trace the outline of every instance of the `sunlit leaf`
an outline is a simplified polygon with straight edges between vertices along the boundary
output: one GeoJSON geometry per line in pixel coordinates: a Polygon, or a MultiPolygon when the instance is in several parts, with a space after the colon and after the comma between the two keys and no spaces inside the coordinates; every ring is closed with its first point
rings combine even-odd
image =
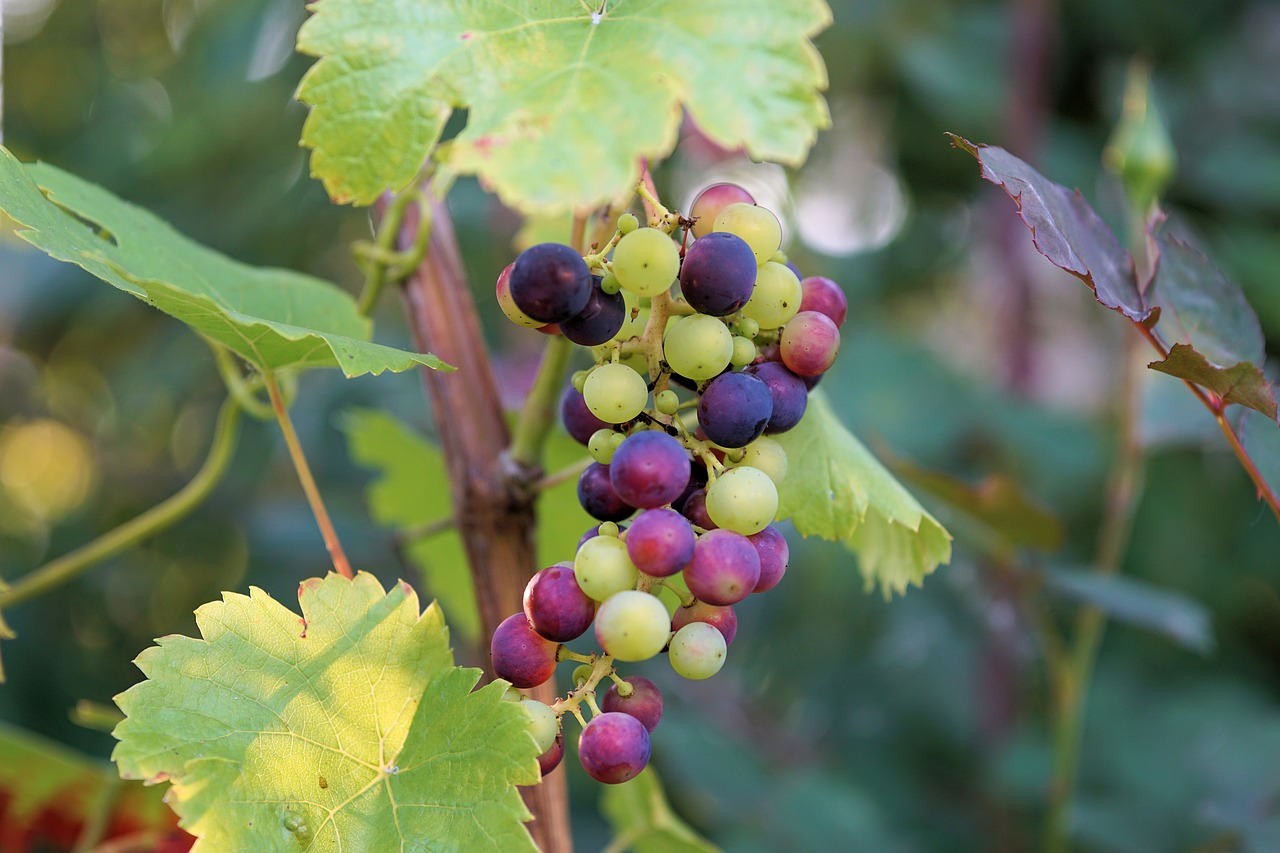
{"type": "Polygon", "coordinates": [[[312,170],[336,201],[369,204],[385,189],[399,190],[410,183],[438,141],[453,109],[468,109],[466,126],[440,156],[455,170],[476,175],[511,205],[527,210],[568,207],[607,200],[636,178],[639,158],[665,156],[675,145],[683,105],[709,139],[727,148],[744,147],[752,157],[798,165],[829,117],[819,91],[828,83],[823,62],[808,38],[829,25],[832,16],[824,0],[646,0],[588,5],[575,0],[513,5],[495,0],[323,0],[298,35],[298,50],[321,58],[302,80],[297,95],[313,107],[303,130],[303,144],[313,149],[312,170]]]}
{"type": "Polygon", "coordinates": [[[120,741],[113,755],[123,777],[172,782],[167,798],[185,828],[200,839],[192,850],[403,850],[534,851],[523,822],[530,816],[514,786],[537,782],[536,747],[518,705],[502,701],[506,683],[498,681],[473,692],[481,671],[454,667],[441,610],[434,604],[421,613],[414,591],[402,582],[386,593],[373,576],[361,572],[353,581],[334,575],[300,584],[301,617],[254,587],[248,595],[229,593],[195,612],[202,639],[169,635],[136,659],[147,679],[116,698],[127,718],[114,731],[120,741]]]}
{"type": "Polygon", "coordinates": [[[1045,586],[1051,591],[1075,601],[1096,606],[1115,620],[1159,633],[1186,647],[1207,655],[1214,647],[1211,616],[1208,608],[1196,601],[1174,591],[1163,589],[1132,578],[1100,574],[1093,571],[1056,568],[1044,571],[1045,586]]]}
{"type": "Polygon", "coordinates": [[[633,779],[621,784],[606,786],[601,797],[601,809],[613,830],[614,840],[609,849],[618,853],[628,850],[638,853],[715,853],[719,849],[699,836],[672,810],[655,770],[650,766],[633,779]]]}

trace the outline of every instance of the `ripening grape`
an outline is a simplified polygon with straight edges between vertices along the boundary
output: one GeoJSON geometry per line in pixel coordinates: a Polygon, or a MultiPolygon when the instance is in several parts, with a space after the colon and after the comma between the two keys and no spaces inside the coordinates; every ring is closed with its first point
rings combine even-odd
{"type": "Polygon", "coordinates": [[[621,238],[614,250],[612,258],[612,271],[624,289],[630,290],[640,296],[654,296],[668,289],[674,281],[679,271],[680,260],[678,247],[665,232],[657,228],[646,227],[636,229],[621,238]]]}
{"type": "Polygon", "coordinates": [[[760,437],[744,448],[742,457],[733,466],[748,466],[764,471],[775,484],[780,487],[787,474],[788,462],[786,451],[778,442],[766,437],[760,437]]]}
{"type": "Polygon", "coordinates": [[[603,602],[596,613],[595,624],[596,638],[607,653],[622,661],[642,661],[654,657],[664,648],[669,637],[670,620],[665,606],[657,597],[649,593],[632,589],[617,592],[603,602]]]}
{"type": "Polygon", "coordinates": [[[550,678],[554,672],[559,644],[548,640],[537,633],[530,624],[526,616],[521,612],[508,617],[496,629],[491,640],[491,657],[494,674],[519,688],[530,688],[542,684],[550,678]]]}
{"type": "Polygon", "coordinates": [[[559,326],[562,334],[571,341],[582,346],[594,346],[602,344],[614,338],[624,324],[626,311],[624,299],[620,293],[606,294],[601,287],[599,277],[594,277],[588,301],[582,310],[569,319],[560,322],[559,326]]]}
{"type": "Polygon", "coordinates": [[[692,559],[696,536],[687,519],[672,509],[659,508],[643,511],[628,528],[625,545],[630,558],[639,571],[655,577],[666,577],[676,574],[692,559]]]}
{"type": "Polygon", "coordinates": [[[538,757],[540,774],[544,777],[557,767],[562,761],[564,755],[563,734],[558,734],[552,746],[538,757]]]}
{"type": "Polygon", "coordinates": [[[745,373],[724,373],[715,378],[704,388],[698,407],[698,423],[709,440],[724,448],[742,448],[762,436],[772,414],[772,397],[768,386],[757,376],[745,373]]]}
{"type": "Polygon", "coordinates": [[[697,240],[687,251],[679,274],[682,294],[687,302],[699,313],[719,317],[732,314],[742,308],[750,297],[755,283],[758,266],[750,246],[737,235],[718,231],[697,240]]]}
{"type": "Polygon", "coordinates": [[[692,622],[678,630],[670,641],[669,662],[676,673],[689,680],[702,680],[715,675],[724,665],[727,645],[723,634],[713,626],[703,622],[692,622]]]}
{"type": "Polygon", "coordinates": [[[735,531],[746,536],[762,531],[776,516],[778,505],[777,488],[767,474],[748,465],[727,470],[709,484],[706,494],[706,512],[719,528],[735,531]]]}
{"type": "Polygon", "coordinates": [[[711,519],[706,510],[706,487],[692,491],[685,501],[680,511],[692,524],[705,530],[717,529],[718,525],[711,519]]]}
{"type": "Polygon", "coordinates": [[[552,748],[559,733],[559,718],[550,707],[544,703],[533,699],[522,699],[519,704],[529,717],[529,730],[538,746],[539,753],[543,753],[552,748]]]}
{"type": "Polygon", "coordinates": [[[592,462],[579,477],[577,491],[580,504],[589,515],[603,522],[615,522],[624,520],[633,514],[635,508],[624,501],[614,490],[610,476],[609,466],[592,462]]]}
{"type": "Polygon", "coordinates": [[[689,215],[696,220],[691,230],[696,237],[701,238],[713,232],[716,217],[728,205],[736,203],[755,204],[755,199],[745,188],[731,183],[715,183],[702,190],[695,198],[691,205],[689,215]]]}
{"type": "Polygon", "coordinates": [[[632,506],[645,509],[663,506],[679,497],[688,481],[691,465],[688,455],[679,441],[663,432],[649,430],[636,433],[627,438],[616,451],[610,465],[610,480],[620,498],[632,506]]]}
{"type": "Polygon", "coordinates": [[[583,258],[571,247],[555,243],[544,243],[528,248],[518,256],[513,266],[509,281],[510,294],[516,306],[529,317],[542,323],[560,323],[578,314],[586,305],[592,289],[592,276],[583,258]]]}
{"type": "Polygon", "coordinates": [[[591,718],[579,737],[579,759],[585,771],[593,778],[602,783],[615,784],[627,781],[640,773],[648,763],[651,747],[649,732],[639,720],[625,713],[605,712],[591,718]]]}
{"type": "Polygon", "coordinates": [[[546,639],[561,643],[567,642],[581,636],[591,624],[595,611],[595,602],[583,592],[577,582],[572,564],[560,563],[535,573],[526,586],[523,595],[524,613],[533,629],[546,639]]]}
{"type": "Polygon", "coordinates": [[[801,311],[786,324],[779,341],[779,349],[783,363],[801,378],[819,376],[832,366],[838,354],[840,343],[840,333],[834,321],[826,315],[815,311],[801,311]]]}
{"type": "Polygon", "coordinates": [[[778,434],[793,428],[802,418],[807,407],[808,391],[803,380],[790,371],[784,364],[768,361],[746,367],[743,372],[752,374],[763,380],[769,388],[773,404],[772,414],[765,430],[766,434],[778,434]]]}
{"type": "Polygon", "coordinates": [[[499,307],[507,318],[518,325],[530,328],[538,328],[546,324],[530,317],[522,311],[516,305],[510,294],[509,281],[514,262],[507,266],[500,274],[496,282],[495,290],[499,307]]]}
{"type": "Polygon", "coordinates": [[[729,364],[733,351],[733,337],[723,322],[716,318],[703,315],[694,315],[679,319],[668,326],[663,344],[665,360],[676,374],[697,381],[709,379],[721,373],[729,364]]]}
{"type": "Polygon", "coordinates": [[[609,363],[595,367],[588,376],[583,389],[583,396],[590,411],[598,418],[610,424],[618,424],[634,419],[644,408],[648,400],[648,387],[645,379],[633,369],[623,364],[609,363]]]}
{"type": "Polygon", "coordinates": [[[700,489],[704,489],[708,479],[705,464],[700,458],[693,458],[691,462],[690,478],[682,493],[672,504],[672,508],[683,514],[683,508],[690,495],[700,489]]]}
{"type": "Polygon", "coordinates": [[[759,268],[754,289],[751,297],[742,309],[743,316],[755,320],[763,331],[782,327],[798,313],[803,296],[801,285],[795,274],[785,266],[769,261],[759,268]]]}
{"type": "Polygon", "coordinates": [[[761,567],[760,577],[753,592],[765,592],[777,585],[786,571],[789,559],[789,547],[785,538],[774,525],[771,524],[759,532],[748,537],[760,557],[761,567]]]}
{"type": "Polygon", "coordinates": [[[638,577],[637,570],[628,555],[625,544],[615,537],[598,536],[583,542],[576,555],[574,562],[574,573],[578,584],[586,595],[598,602],[606,600],[616,593],[634,588],[638,577]]]}
{"type": "Polygon", "coordinates": [[[839,327],[843,326],[847,315],[848,307],[847,299],[841,287],[829,278],[814,276],[801,279],[802,297],[800,311],[816,311],[829,317],[839,327]]]}
{"type": "MultiPolygon", "coordinates": [[[[678,607],[672,616],[672,629],[676,631],[693,622],[703,622],[716,627],[724,637],[726,645],[731,644],[736,634],[738,623],[736,613],[731,606],[717,606],[696,599],[692,605],[678,607]]],[[[758,591],[758,584],[754,591],[758,591]]]]}
{"type": "Polygon", "coordinates": [[[745,241],[751,249],[758,265],[764,265],[779,250],[782,236],[781,227],[775,215],[767,209],[754,204],[736,203],[725,206],[716,217],[713,229],[716,232],[728,232],[736,235],[745,241]]]}
{"type": "Polygon", "coordinates": [[[729,530],[712,530],[699,537],[695,547],[694,557],[684,570],[683,577],[690,591],[700,600],[716,605],[732,605],[747,597],[758,583],[760,564],[758,553],[747,537],[729,530]]]}
{"type": "Polygon", "coordinates": [[[623,679],[631,688],[630,696],[622,696],[616,683],[611,685],[601,701],[600,706],[603,711],[624,713],[636,718],[651,732],[655,729],[661,718],[663,710],[663,698],[657,686],[650,680],[641,676],[630,676],[623,679]]]}

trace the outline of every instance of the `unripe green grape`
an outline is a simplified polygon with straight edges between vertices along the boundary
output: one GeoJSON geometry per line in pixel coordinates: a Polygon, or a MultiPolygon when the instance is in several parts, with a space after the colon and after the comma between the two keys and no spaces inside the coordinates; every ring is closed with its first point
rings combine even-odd
{"type": "Polygon", "coordinates": [[[734,325],[734,331],[739,335],[751,339],[755,338],[759,334],[760,328],[759,323],[753,319],[744,317],[734,325]]]}
{"type": "Polygon", "coordinates": [[[593,460],[607,466],[613,457],[615,447],[610,439],[617,434],[613,429],[601,429],[594,432],[590,437],[587,445],[589,454],[593,460]]]}
{"type": "Polygon", "coordinates": [[[768,437],[761,437],[744,448],[740,458],[734,460],[735,467],[747,466],[761,470],[772,480],[775,485],[780,487],[787,474],[788,466],[788,458],[785,450],[780,443],[768,437]]]}
{"type": "Polygon", "coordinates": [[[616,593],[603,602],[597,611],[595,621],[595,633],[605,652],[622,661],[641,661],[654,657],[666,646],[670,633],[670,618],[666,608],[656,596],[635,590],[627,590],[616,593]]]}
{"type": "Polygon", "coordinates": [[[757,352],[755,344],[751,339],[739,335],[732,338],[733,348],[730,363],[736,367],[742,367],[750,363],[755,359],[757,352]]]}
{"type": "Polygon", "coordinates": [[[726,658],[727,646],[724,636],[718,628],[706,622],[695,621],[685,625],[677,631],[670,641],[669,661],[676,673],[690,680],[706,679],[716,674],[722,667],[726,658]]]}
{"type": "Polygon", "coordinates": [[[596,417],[607,423],[622,423],[636,417],[644,408],[648,400],[648,389],[646,381],[632,368],[620,363],[609,363],[597,367],[589,373],[582,390],[587,406],[596,417]]]}
{"type": "Polygon", "coordinates": [[[617,524],[611,521],[606,521],[597,526],[597,536],[619,537],[620,530],[617,524]]]}
{"type": "Polygon", "coordinates": [[[767,209],[756,205],[741,203],[727,205],[717,216],[712,230],[719,232],[724,231],[735,234],[746,242],[755,256],[758,265],[766,263],[779,250],[781,242],[781,227],[775,215],[767,209]]]}
{"type": "Polygon", "coordinates": [[[674,372],[694,380],[709,379],[721,373],[729,364],[733,350],[732,336],[725,325],[717,318],[704,315],[692,315],[681,319],[678,323],[669,326],[664,341],[664,357],[674,372]]]}
{"type": "Polygon", "coordinates": [[[616,451],[626,439],[627,435],[620,432],[615,432],[613,436],[610,439],[610,446],[616,451]]]}
{"type": "Polygon", "coordinates": [[[612,270],[624,288],[642,296],[654,296],[667,290],[678,276],[680,261],[678,248],[668,235],[659,229],[644,227],[623,236],[615,248],[612,260],[612,270]]]}
{"type": "Polygon", "coordinates": [[[623,214],[618,218],[617,225],[618,231],[625,235],[635,231],[639,226],[639,219],[633,214],[628,212],[623,214]]]}
{"type": "Polygon", "coordinates": [[[622,291],[624,302],[624,321],[619,331],[611,340],[616,341],[624,341],[642,334],[648,321],[649,311],[647,304],[641,305],[641,298],[629,291],[622,291]]]}
{"type": "Polygon", "coordinates": [[[768,260],[785,265],[786,265],[789,259],[788,255],[783,250],[779,250],[768,260]]]}
{"type": "Polygon", "coordinates": [[[666,389],[655,396],[655,406],[661,414],[672,415],[677,411],[680,403],[678,395],[670,389],[666,389]]]}
{"type": "Polygon", "coordinates": [[[638,578],[638,571],[628,556],[625,544],[614,536],[596,536],[586,541],[578,551],[574,561],[575,577],[579,586],[586,595],[596,601],[603,601],[618,592],[633,589],[638,578]]]}
{"type": "Polygon", "coordinates": [[[799,280],[789,268],[782,264],[768,262],[758,269],[755,287],[749,300],[742,308],[742,316],[755,320],[762,330],[778,329],[798,313],[803,297],[803,289],[799,280]]]}
{"type": "Polygon", "coordinates": [[[746,465],[730,469],[721,474],[707,487],[705,503],[707,514],[718,527],[736,532],[745,536],[757,533],[774,520],[778,506],[778,495],[776,485],[765,472],[746,465]]]}
{"type": "Polygon", "coordinates": [[[581,393],[588,375],[590,371],[580,370],[574,373],[571,378],[571,383],[576,390],[581,393]]]}
{"type": "Polygon", "coordinates": [[[573,670],[571,680],[575,687],[582,685],[588,681],[593,671],[593,666],[589,664],[581,664],[573,670]]]}
{"type": "Polygon", "coordinates": [[[529,731],[537,743],[540,754],[550,749],[559,733],[559,718],[550,707],[544,703],[533,699],[524,699],[519,703],[529,717],[529,731]]]}
{"type": "Polygon", "coordinates": [[[612,272],[608,272],[603,275],[600,285],[602,292],[611,295],[620,292],[622,288],[620,283],[612,272]]]}

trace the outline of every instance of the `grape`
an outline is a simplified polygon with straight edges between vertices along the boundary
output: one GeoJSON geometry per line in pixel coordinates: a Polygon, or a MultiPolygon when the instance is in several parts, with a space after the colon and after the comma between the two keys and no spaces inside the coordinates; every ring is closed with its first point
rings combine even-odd
{"type": "Polygon", "coordinates": [[[651,576],[664,577],[676,574],[692,559],[696,536],[689,523],[682,515],[671,509],[648,509],[640,514],[628,529],[625,545],[630,558],[639,571],[651,576]]]}
{"type": "Polygon", "coordinates": [[[613,339],[623,326],[626,318],[625,300],[620,293],[608,294],[601,289],[599,277],[595,276],[587,303],[581,311],[569,319],[560,322],[560,328],[563,335],[574,343],[585,346],[597,346],[613,339]]]}
{"type": "Polygon", "coordinates": [[[601,604],[596,614],[595,625],[596,637],[604,651],[621,661],[642,661],[654,657],[665,647],[670,634],[670,620],[665,606],[657,597],[649,593],[631,589],[615,593],[601,604]]]}
{"type": "Polygon", "coordinates": [[[676,374],[694,380],[710,379],[723,371],[728,365],[733,352],[732,335],[722,321],[702,314],[680,318],[667,328],[663,346],[665,360],[676,374]]]}
{"type": "Polygon", "coordinates": [[[730,530],[746,535],[754,534],[765,528],[776,516],[778,501],[777,489],[772,480],[763,471],[747,466],[741,466],[726,471],[707,487],[706,506],[707,513],[719,528],[730,530]]]}
{"type": "Polygon", "coordinates": [[[701,488],[692,492],[684,503],[681,512],[692,524],[705,530],[712,530],[718,527],[708,514],[706,508],[706,488],[701,488]]]}
{"type": "Polygon", "coordinates": [[[781,227],[775,215],[767,209],[753,204],[735,203],[724,207],[716,217],[713,228],[714,232],[727,232],[735,234],[744,240],[751,249],[758,265],[764,265],[778,250],[781,243],[781,227]]]}
{"type": "Polygon", "coordinates": [[[780,339],[780,353],[784,364],[800,377],[810,377],[820,375],[830,368],[839,353],[840,336],[837,324],[826,315],[815,311],[802,311],[786,324],[780,339]]]}
{"type": "Polygon", "coordinates": [[[530,688],[542,684],[550,678],[554,672],[559,644],[548,640],[539,635],[530,624],[524,613],[516,613],[504,620],[494,632],[491,642],[491,659],[494,673],[519,688],[530,688]]]}
{"type": "Polygon", "coordinates": [[[705,489],[708,479],[705,464],[700,458],[693,458],[691,462],[690,478],[682,493],[672,504],[672,508],[683,514],[684,506],[690,495],[701,489],[705,489]]]}
{"type": "Polygon", "coordinates": [[[745,189],[733,183],[716,183],[705,188],[697,195],[690,206],[690,215],[695,221],[692,230],[695,237],[701,238],[713,232],[715,219],[724,208],[735,203],[755,204],[755,198],[745,189]]]}
{"type": "Polygon", "coordinates": [[[829,278],[814,276],[801,279],[802,295],[800,311],[815,311],[823,314],[830,318],[838,328],[844,325],[848,309],[847,299],[841,287],[829,278]]]}
{"type": "Polygon", "coordinates": [[[529,730],[538,746],[539,752],[543,753],[552,748],[559,734],[559,718],[550,707],[544,703],[533,699],[522,699],[519,704],[529,717],[529,730]]]}
{"type": "Polygon", "coordinates": [[[535,631],[546,639],[561,643],[567,642],[581,636],[591,624],[595,611],[595,602],[582,591],[577,582],[572,564],[563,563],[545,568],[533,575],[526,586],[523,595],[524,614],[535,631]]]}
{"type": "Polygon", "coordinates": [[[702,622],[712,625],[718,629],[724,637],[726,645],[731,644],[737,632],[737,615],[731,606],[719,606],[696,600],[692,605],[677,608],[672,619],[672,629],[678,631],[686,625],[695,622],[702,622]]]}
{"type": "Polygon", "coordinates": [[[747,243],[736,235],[724,232],[717,232],[698,239],[687,251],[680,272],[681,290],[686,301],[701,314],[721,317],[732,314],[742,308],[751,296],[757,273],[757,265],[755,257],[747,243]]]}
{"type": "Polygon", "coordinates": [[[628,234],[635,230],[639,227],[639,218],[630,212],[621,214],[617,221],[617,230],[624,235],[628,234]]]}
{"type": "Polygon", "coordinates": [[[715,675],[724,664],[727,644],[722,633],[713,626],[702,622],[693,622],[678,630],[671,640],[668,660],[676,673],[689,680],[702,680],[715,675]]]}
{"type": "Polygon", "coordinates": [[[789,548],[784,536],[771,524],[759,532],[748,537],[760,557],[761,567],[760,577],[753,592],[764,592],[776,586],[786,572],[789,559],[789,548]]]}
{"type": "Polygon", "coordinates": [[[564,753],[563,734],[558,734],[551,748],[541,754],[538,758],[540,772],[543,777],[547,775],[559,765],[563,759],[564,753]]]}
{"type": "Polygon", "coordinates": [[[757,350],[755,343],[749,338],[742,336],[733,336],[733,349],[730,363],[735,367],[743,367],[749,364],[756,358],[757,350]]]}
{"type": "Polygon", "coordinates": [[[593,369],[584,384],[583,395],[589,409],[596,417],[610,424],[623,423],[636,417],[644,408],[648,400],[648,387],[646,381],[633,369],[623,364],[607,363],[593,369]]]}
{"type": "Polygon", "coordinates": [[[511,272],[515,263],[508,265],[498,277],[495,288],[497,300],[500,308],[507,318],[518,325],[530,328],[539,328],[545,324],[530,317],[518,308],[510,295],[509,281],[511,272]]]}
{"type": "Polygon", "coordinates": [[[621,291],[621,295],[624,301],[624,317],[622,326],[611,340],[624,341],[640,335],[644,332],[649,316],[649,307],[640,304],[640,297],[629,291],[621,291]]]}
{"type": "Polygon", "coordinates": [[[657,686],[649,679],[639,676],[629,676],[623,680],[633,688],[631,694],[625,697],[621,695],[617,684],[611,685],[600,703],[601,709],[606,712],[617,712],[627,714],[639,720],[648,731],[652,732],[660,721],[663,710],[663,698],[657,686]]]}
{"type": "Polygon", "coordinates": [[[587,530],[581,537],[576,549],[580,550],[583,544],[590,539],[594,538],[599,535],[599,524],[587,530]]]}
{"type": "Polygon", "coordinates": [[[591,273],[582,257],[571,247],[554,243],[544,243],[528,248],[517,257],[510,276],[509,286],[512,299],[517,307],[530,318],[545,323],[560,323],[573,317],[586,307],[592,288],[591,273]]]}
{"type": "Polygon", "coordinates": [[[693,559],[685,569],[683,576],[690,591],[699,599],[708,603],[721,606],[734,604],[748,596],[757,584],[760,571],[760,560],[756,549],[744,535],[728,530],[711,530],[698,538],[693,559]]]}
{"type": "Polygon", "coordinates": [[[605,465],[609,464],[616,450],[615,446],[612,441],[613,436],[620,434],[611,429],[603,428],[593,433],[587,444],[589,454],[595,462],[605,465]]]}
{"type": "Polygon", "coordinates": [[[592,435],[599,429],[610,428],[607,424],[592,414],[579,390],[569,386],[562,395],[560,411],[562,421],[568,434],[580,444],[587,445],[592,435]]]}
{"type": "Polygon", "coordinates": [[[643,227],[623,236],[615,248],[612,258],[612,270],[624,289],[630,290],[640,296],[654,296],[668,289],[678,275],[680,263],[679,251],[676,245],[666,233],[657,228],[643,227]]]}
{"type": "Polygon", "coordinates": [[[791,429],[801,420],[807,407],[808,391],[803,380],[779,362],[768,361],[746,367],[743,372],[752,374],[763,380],[769,388],[773,404],[772,414],[765,430],[766,434],[777,434],[791,429]]]}
{"type": "Polygon", "coordinates": [[[799,279],[785,266],[770,261],[758,269],[755,289],[742,311],[744,317],[754,319],[762,330],[776,329],[785,325],[800,310],[803,294],[799,279]]]}
{"type": "Polygon", "coordinates": [[[676,393],[670,389],[666,389],[655,395],[655,406],[661,414],[672,415],[678,410],[680,402],[679,397],[676,393]]]}
{"type": "Polygon", "coordinates": [[[595,780],[608,784],[625,782],[639,774],[648,763],[651,748],[649,732],[641,722],[628,714],[616,712],[603,712],[590,720],[580,735],[578,751],[580,761],[585,771],[595,780]]]}
{"type": "Polygon", "coordinates": [[[628,557],[625,544],[615,537],[598,536],[588,540],[579,548],[574,561],[574,571],[576,579],[583,592],[596,601],[604,601],[616,593],[633,589],[638,578],[637,569],[628,557]]]}
{"type": "Polygon", "coordinates": [[[679,441],[663,432],[649,430],[636,433],[627,438],[616,451],[609,467],[611,482],[619,497],[631,506],[647,509],[666,505],[679,497],[688,481],[691,465],[688,455],[679,441]]]}
{"type": "Polygon", "coordinates": [[[744,447],[762,435],[772,414],[772,398],[769,387],[758,377],[749,373],[726,373],[715,378],[704,388],[698,407],[699,426],[708,439],[721,447],[734,448],[744,447]]]}
{"type": "Polygon", "coordinates": [[[604,522],[614,522],[626,519],[634,512],[634,507],[626,503],[615,491],[610,478],[609,466],[594,462],[587,467],[579,478],[577,489],[579,501],[585,511],[592,517],[604,522]]]}
{"type": "Polygon", "coordinates": [[[788,458],[785,450],[778,442],[766,437],[762,437],[748,445],[744,450],[742,458],[736,462],[734,466],[748,466],[764,471],[776,486],[780,486],[785,478],[788,470],[788,458]]]}

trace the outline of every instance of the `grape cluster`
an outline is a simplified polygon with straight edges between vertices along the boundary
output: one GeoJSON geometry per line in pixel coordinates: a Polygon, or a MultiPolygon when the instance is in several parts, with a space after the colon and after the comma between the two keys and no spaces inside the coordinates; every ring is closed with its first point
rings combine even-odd
{"type": "Polygon", "coordinates": [[[512,321],[592,347],[596,365],[575,375],[561,402],[562,423],[593,459],[578,481],[579,502],[600,523],[581,539],[573,559],[539,570],[524,589],[523,611],[507,618],[492,636],[493,671],[521,690],[550,680],[559,661],[578,661],[573,690],[551,706],[511,693],[528,711],[544,775],[563,757],[562,717],[567,711],[583,724],[578,753],[586,773],[604,783],[619,783],[638,775],[650,758],[650,734],[662,715],[663,698],[654,683],[640,676],[619,677],[614,663],[645,661],[665,652],[673,670],[687,679],[706,679],[720,670],[737,630],[735,603],[776,586],[788,567],[788,545],[773,523],[778,507],[777,485],[787,475],[787,453],[770,436],[795,427],[805,412],[808,392],[835,360],[848,304],[839,285],[821,276],[802,279],[780,251],[780,223],[740,186],[717,183],[695,199],[688,218],[662,211],[644,228],[633,214],[623,214],[609,246],[584,258],[568,246],[547,243],[526,249],[496,282],[499,305],[512,321]],[[580,655],[564,646],[593,628],[601,654],[580,655]],[[657,594],[664,586],[681,600],[673,615],[657,594]],[[597,704],[597,686],[607,678],[613,682],[597,704]]]}

